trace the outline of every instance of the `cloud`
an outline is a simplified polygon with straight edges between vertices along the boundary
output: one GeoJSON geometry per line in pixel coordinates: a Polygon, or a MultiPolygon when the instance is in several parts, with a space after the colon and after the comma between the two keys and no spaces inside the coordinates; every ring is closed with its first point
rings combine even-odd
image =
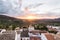
{"type": "Polygon", "coordinates": [[[20,13],[19,9],[20,11],[20,6],[19,1],[15,0],[0,0],[0,12],[1,14],[6,13],[10,13],[8,14],[12,13],[12,15],[16,13],[20,13]]]}
{"type": "Polygon", "coordinates": [[[20,0],[0,0],[0,14],[8,15],[11,16],[15,17],[20,16],[21,17],[22,16],[26,16],[28,14],[24,13],[24,8],[28,6],[31,5],[34,6],[31,4],[37,5],[35,4],[42,3],[44,4],[42,5],[37,7],[36,5],[36,8],[30,8],[28,7],[29,9],[30,14],[29,12],[28,15],[32,15],[32,14],[38,17],[54,17],[52,16],[56,17],[60,17],[60,0],[22,0],[22,7],[20,4],[20,0]],[[6,13],[8,14],[5,14],[6,13]]]}

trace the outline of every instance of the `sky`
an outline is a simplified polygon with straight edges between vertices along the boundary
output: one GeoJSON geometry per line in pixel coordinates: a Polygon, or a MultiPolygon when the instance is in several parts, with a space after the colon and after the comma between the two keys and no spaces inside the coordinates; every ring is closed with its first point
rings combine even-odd
{"type": "Polygon", "coordinates": [[[60,0],[0,0],[0,16],[1,14],[10,16],[19,18],[23,18],[30,16],[34,16],[36,18],[59,18],[60,16],[60,0]],[[25,8],[27,7],[27,9],[28,7],[27,12],[25,8]],[[27,15],[28,15],[29,16],[27,16],[27,15]]]}

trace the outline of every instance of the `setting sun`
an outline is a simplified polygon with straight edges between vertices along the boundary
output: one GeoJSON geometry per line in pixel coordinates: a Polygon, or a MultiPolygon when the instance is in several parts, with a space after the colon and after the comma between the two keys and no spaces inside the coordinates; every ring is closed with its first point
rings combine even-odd
{"type": "Polygon", "coordinates": [[[29,20],[34,20],[39,18],[35,16],[27,15],[29,16],[17,17],[17,18],[29,20]]]}
{"type": "Polygon", "coordinates": [[[32,19],[30,20],[35,19],[37,18],[33,16],[27,16],[26,19],[32,19]]]}

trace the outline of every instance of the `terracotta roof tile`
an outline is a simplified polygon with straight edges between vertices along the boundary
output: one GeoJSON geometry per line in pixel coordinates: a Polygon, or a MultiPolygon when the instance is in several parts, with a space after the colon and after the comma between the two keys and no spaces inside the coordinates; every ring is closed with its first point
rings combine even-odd
{"type": "Polygon", "coordinates": [[[45,33],[45,37],[46,36],[48,40],[55,40],[53,35],[52,35],[49,33],[45,33]]]}

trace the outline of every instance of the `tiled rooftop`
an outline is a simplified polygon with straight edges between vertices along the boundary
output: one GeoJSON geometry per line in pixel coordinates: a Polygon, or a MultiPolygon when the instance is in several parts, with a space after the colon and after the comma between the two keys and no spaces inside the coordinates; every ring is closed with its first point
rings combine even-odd
{"type": "Polygon", "coordinates": [[[30,40],[41,40],[41,38],[39,37],[30,37],[30,40]]]}
{"type": "Polygon", "coordinates": [[[15,35],[13,34],[4,34],[0,35],[0,40],[15,40],[15,35]]]}
{"type": "Polygon", "coordinates": [[[13,33],[4,33],[0,34],[0,40],[15,40],[15,34],[13,33]]]}
{"type": "Polygon", "coordinates": [[[47,31],[43,30],[34,30],[29,32],[33,33],[47,33],[47,31]]]}
{"type": "MultiPolygon", "coordinates": [[[[20,37],[20,38],[25,37],[31,38],[29,39],[31,40],[41,40],[41,36],[42,37],[40,33],[42,31],[38,30],[35,30],[30,32],[27,30],[25,30],[21,32],[20,31],[16,31],[18,33],[16,34],[21,34],[20,37]],[[29,35],[29,33],[30,33],[30,34],[29,35]]],[[[0,33],[0,40],[15,40],[15,31],[5,31],[7,32],[3,32],[1,35],[0,33]]],[[[52,35],[49,33],[43,33],[46,37],[48,40],[55,40],[53,35],[52,35]]]]}
{"type": "Polygon", "coordinates": [[[52,35],[49,33],[45,33],[46,38],[49,40],[55,40],[53,35],[52,35]]]}

